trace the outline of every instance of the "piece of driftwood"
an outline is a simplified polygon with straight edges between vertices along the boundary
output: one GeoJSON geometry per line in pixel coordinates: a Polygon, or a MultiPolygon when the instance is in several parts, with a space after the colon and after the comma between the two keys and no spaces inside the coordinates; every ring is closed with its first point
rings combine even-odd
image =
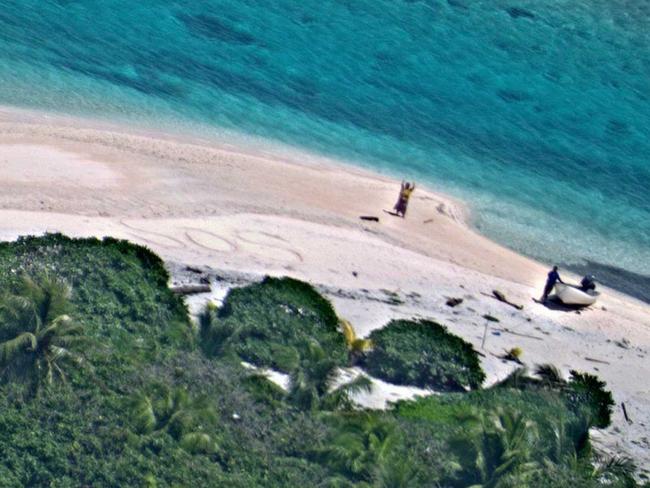
{"type": "Polygon", "coordinates": [[[597,363],[610,365],[611,363],[607,361],[602,360],[588,357],[584,357],[585,360],[597,363]]]}
{"type": "Polygon", "coordinates": [[[545,340],[541,337],[528,334],[521,333],[513,331],[507,328],[504,328],[500,329],[494,329],[496,330],[518,336],[542,341],[545,340]]]}
{"type": "Polygon", "coordinates": [[[513,348],[509,350],[504,350],[504,354],[498,356],[499,358],[504,360],[516,362],[518,364],[523,365],[523,362],[517,357],[521,354],[521,350],[517,348],[513,348]]]}
{"type": "Polygon", "coordinates": [[[171,287],[171,291],[176,294],[181,295],[186,295],[202,293],[207,293],[211,291],[211,288],[209,284],[185,284],[187,285],[182,285],[171,287]]]}
{"type": "Polygon", "coordinates": [[[484,327],[484,332],[481,345],[481,349],[485,349],[485,344],[489,327],[489,323],[487,320],[484,327]]]}
{"type": "Polygon", "coordinates": [[[200,269],[189,265],[184,268],[188,271],[197,274],[203,274],[203,271],[200,269]]]}
{"type": "Polygon", "coordinates": [[[522,310],[524,308],[523,305],[512,302],[507,299],[504,293],[498,290],[493,290],[492,293],[494,297],[494,298],[515,308],[518,310],[522,310]]]}
{"type": "Polygon", "coordinates": [[[632,421],[629,417],[627,412],[626,407],[624,402],[621,402],[621,405],[625,420],[630,424],[632,423],[632,421]]]}
{"type": "Polygon", "coordinates": [[[375,216],[361,216],[359,217],[361,220],[370,221],[379,222],[379,218],[375,216]]]}

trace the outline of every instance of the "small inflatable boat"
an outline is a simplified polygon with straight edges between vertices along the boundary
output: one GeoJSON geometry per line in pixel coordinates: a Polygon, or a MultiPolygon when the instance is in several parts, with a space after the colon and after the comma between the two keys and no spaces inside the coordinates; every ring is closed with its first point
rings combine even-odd
{"type": "Polygon", "coordinates": [[[560,301],[566,305],[583,306],[588,306],[594,304],[599,297],[600,293],[594,290],[584,290],[580,287],[561,283],[555,283],[555,294],[560,301]]]}

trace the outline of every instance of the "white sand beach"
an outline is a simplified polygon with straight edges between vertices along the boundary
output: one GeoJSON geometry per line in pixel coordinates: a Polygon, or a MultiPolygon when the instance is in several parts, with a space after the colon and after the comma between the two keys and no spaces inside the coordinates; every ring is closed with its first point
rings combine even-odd
{"type": "MultiPolygon", "coordinates": [[[[553,363],[566,374],[572,369],[595,373],[608,383],[616,401],[612,427],[594,434],[595,444],[604,450],[633,457],[641,468],[650,464],[650,306],[606,288],[598,305],[580,313],[547,308],[531,300],[540,295],[548,267],[512,252],[473,232],[464,222],[462,205],[418,186],[405,220],[381,211],[393,207],[400,182],[321,157],[287,151],[286,157],[254,147],[214,143],[133,130],[101,123],[11,109],[0,109],[0,238],[5,240],[28,234],[59,232],[72,236],[115,236],[146,245],[175,266],[209,266],[212,274],[286,275],[313,282],[328,295],[341,315],[352,321],[361,336],[397,317],[432,317],[470,342],[485,355],[483,362],[490,384],[506,376],[516,365],[496,358],[507,348],[522,347],[524,364],[553,363]],[[505,293],[511,301],[524,305],[522,312],[489,296],[495,288],[505,293]],[[490,324],[485,347],[481,348],[487,313],[500,320],[490,324]],[[454,309],[444,304],[449,297],[464,298],[454,309]],[[624,420],[620,402],[625,402],[632,424],[624,420]],[[359,220],[362,215],[379,217],[379,223],[359,220]]],[[[402,393],[384,388],[385,397],[369,399],[368,405],[379,406],[402,393]]]]}

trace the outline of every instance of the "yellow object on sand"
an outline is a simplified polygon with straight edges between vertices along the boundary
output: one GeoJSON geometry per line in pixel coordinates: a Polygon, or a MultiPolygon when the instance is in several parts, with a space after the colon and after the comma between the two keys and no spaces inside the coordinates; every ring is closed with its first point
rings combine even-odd
{"type": "Polygon", "coordinates": [[[372,340],[368,339],[363,339],[357,338],[356,333],[353,327],[349,321],[345,319],[340,319],[341,330],[345,338],[348,349],[359,352],[364,352],[372,348],[373,346],[372,340]]]}

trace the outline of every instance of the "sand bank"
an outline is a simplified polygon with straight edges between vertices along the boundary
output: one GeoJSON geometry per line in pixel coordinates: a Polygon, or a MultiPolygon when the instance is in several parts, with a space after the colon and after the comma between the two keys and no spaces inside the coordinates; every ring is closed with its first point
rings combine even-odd
{"type": "Polygon", "coordinates": [[[650,387],[650,307],[607,289],[599,306],[579,314],[550,309],[533,302],[545,279],[546,266],[514,253],[476,234],[463,223],[464,209],[456,202],[418,187],[405,220],[384,213],[393,206],[399,182],[320,157],[292,152],[283,156],[252,146],[235,146],[152,133],[131,131],[101,123],[6,109],[0,112],[0,238],[13,239],[20,235],[59,231],[74,236],[116,236],[147,245],[170,262],[206,266],[225,273],[289,275],[316,283],[331,297],[340,313],[352,321],[362,336],[385,324],[390,318],[419,316],[436,318],[480,349],[487,313],[501,320],[491,326],[486,343],[484,364],[491,383],[503,377],[515,366],[494,356],[513,346],[522,347],[526,364],[553,362],[566,373],[570,368],[598,373],[609,384],[619,405],[624,400],[634,424],[626,423],[617,405],[612,428],[595,436],[606,449],[631,455],[642,465],[649,465],[650,387]],[[487,296],[497,288],[525,307],[521,312],[487,296]],[[456,309],[444,305],[448,296],[465,299],[456,309]],[[378,223],[359,220],[360,215],[378,216],[378,223]]]}

